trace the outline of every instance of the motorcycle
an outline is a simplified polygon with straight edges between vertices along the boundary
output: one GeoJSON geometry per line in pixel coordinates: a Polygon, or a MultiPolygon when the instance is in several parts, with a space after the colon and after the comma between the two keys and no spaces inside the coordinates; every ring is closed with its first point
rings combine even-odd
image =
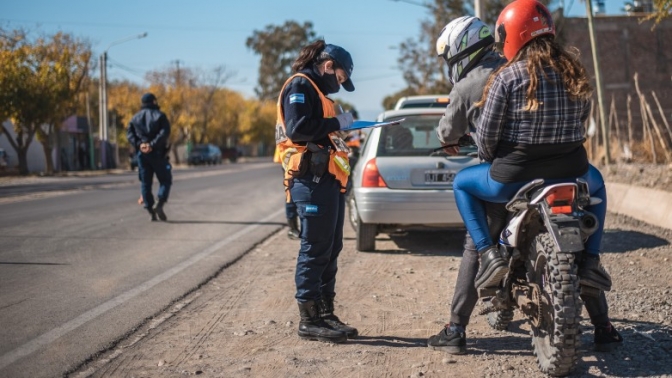
{"type": "MultiPolygon", "coordinates": [[[[601,199],[590,196],[588,184],[583,178],[569,183],[545,184],[544,179],[536,179],[524,185],[506,205],[509,214],[507,222],[501,233],[498,245],[502,257],[509,262],[509,270],[497,288],[479,289],[479,298],[489,299],[490,306],[481,311],[479,315],[488,315],[488,325],[497,330],[506,330],[513,318],[515,309],[521,311],[530,323],[533,349],[541,372],[553,376],[564,376],[570,374],[576,366],[579,357],[580,335],[579,329],[583,304],[581,297],[599,297],[601,289],[594,286],[581,284],[578,274],[578,264],[583,258],[585,241],[598,229],[599,219],[585,208],[599,204],[601,199]]],[[[455,146],[461,147],[476,146],[470,135],[464,135],[455,146]]]]}
{"type": "Polygon", "coordinates": [[[575,183],[564,183],[545,185],[543,179],[536,179],[522,187],[506,206],[511,215],[500,237],[499,247],[503,257],[509,261],[509,271],[497,289],[490,288],[479,291],[479,297],[490,297],[490,306],[480,313],[488,316],[488,324],[496,330],[506,330],[513,317],[513,312],[517,307],[527,318],[531,327],[532,343],[540,371],[553,376],[564,376],[570,374],[577,364],[580,341],[579,328],[583,303],[580,295],[598,296],[600,289],[581,285],[578,274],[578,264],[581,260],[586,239],[597,230],[599,221],[596,216],[584,209],[588,206],[598,204],[602,200],[590,197],[587,181],[578,178],[575,183]]]}

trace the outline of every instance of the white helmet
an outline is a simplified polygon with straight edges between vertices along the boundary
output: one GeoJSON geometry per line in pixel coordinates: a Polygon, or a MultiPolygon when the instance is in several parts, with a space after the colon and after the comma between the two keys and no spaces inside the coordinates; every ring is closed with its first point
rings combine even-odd
{"type": "Polygon", "coordinates": [[[462,78],[473,66],[487,50],[486,48],[490,46],[495,42],[489,27],[478,18],[471,16],[464,16],[456,19],[447,24],[441,32],[436,42],[436,49],[437,55],[443,57],[448,64],[449,72],[449,79],[453,85],[462,78]]]}

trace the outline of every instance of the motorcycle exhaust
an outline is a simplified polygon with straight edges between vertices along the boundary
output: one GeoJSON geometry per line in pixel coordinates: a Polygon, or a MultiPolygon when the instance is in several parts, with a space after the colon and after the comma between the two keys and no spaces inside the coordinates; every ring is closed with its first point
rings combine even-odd
{"type": "Polygon", "coordinates": [[[599,226],[599,221],[593,213],[585,211],[583,216],[579,220],[579,225],[582,236],[584,239],[596,232],[599,226]]]}

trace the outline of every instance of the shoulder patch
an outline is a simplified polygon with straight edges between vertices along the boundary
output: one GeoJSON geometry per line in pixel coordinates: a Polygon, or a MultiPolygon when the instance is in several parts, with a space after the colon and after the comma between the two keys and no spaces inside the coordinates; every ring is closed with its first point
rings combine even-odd
{"type": "Polygon", "coordinates": [[[290,104],[295,103],[305,103],[305,95],[302,93],[294,93],[289,96],[289,100],[290,104]]]}

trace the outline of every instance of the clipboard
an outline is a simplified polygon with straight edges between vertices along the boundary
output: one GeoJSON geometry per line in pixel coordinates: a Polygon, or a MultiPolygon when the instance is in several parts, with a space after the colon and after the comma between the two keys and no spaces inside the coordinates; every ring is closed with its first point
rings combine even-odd
{"type": "Polygon", "coordinates": [[[404,118],[396,120],[384,122],[366,121],[357,121],[353,122],[350,126],[340,130],[343,131],[348,131],[361,129],[366,128],[372,128],[388,126],[401,124],[406,119],[404,118]]]}

